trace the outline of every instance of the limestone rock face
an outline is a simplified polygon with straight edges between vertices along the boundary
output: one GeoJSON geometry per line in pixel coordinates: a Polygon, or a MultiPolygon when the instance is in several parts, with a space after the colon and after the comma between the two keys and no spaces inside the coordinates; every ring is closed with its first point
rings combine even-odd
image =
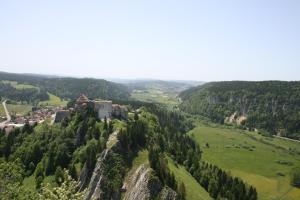
{"type": "MultiPolygon", "coordinates": [[[[85,196],[85,200],[112,200],[110,199],[116,200],[120,199],[120,192],[112,192],[108,185],[109,179],[107,178],[111,165],[113,166],[116,158],[116,155],[121,153],[123,151],[117,138],[117,131],[116,133],[111,134],[108,140],[107,144],[108,148],[103,151],[97,160],[94,169],[89,176],[88,176],[87,172],[89,171],[84,168],[82,172],[82,176],[85,177],[85,175],[88,177],[92,177],[88,181],[86,194],[85,196]]],[[[87,178],[80,179],[81,184],[83,187],[86,182],[87,178]]],[[[121,169],[119,171],[114,172],[122,175],[125,173],[121,169]]]]}
{"type": "Polygon", "coordinates": [[[106,159],[107,160],[111,153],[111,152],[112,151],[107,149],[102,152],[100,157],[98,159],[91,179],[86,192],[85,199],[88,200],[104,199],[104,193],[102,189],[105,185],[105,179],[106,179],[104,170],[105,166],[104,167],[106,159]]]}
{"type": "Polygon", "coordinates": [[[80,175],[79,180],[80,184],[79,187],[79,191],[83,191],[88,185],[93,172],[93,168],[88,167],[87,164],[88,163],[85,163],[80,175]]]}
{"type": "Polygon", "coordinates": [[[169,200],[173,200],[178,199],[178,197],[177,193],[173,190],[167,187],[164,187],[162,191],[160,193],[160,198],[158,199],[169,200]]]}
{"type": "Polygon", "coordinates": [[[153,199],[170,200],[177,200],[178,196],[176,192],[171,189],[167,187],[164,187],[158,178],[153,175],[153,171],[152,169],[145,166],[146,165],[141,165],[131,177],[126,185],[126,191],[124,196],[124,200],[149,200],[153,199]]]}
{"type": "Polygon", "coordinates": [[[244,123],[247,119],[248,118],[244,115],[240,115],[240,116],[236,113],[238,112],[234,112],[233,114],[228,117],[226,117],[224,121],[225,123],[234,124],[240,125],[244,123]]]}
{"type": "MultiPolygon", "coordinates": [[[[117,139],[117,134],[111,134],[108,142],[107,149],[104,150],[99,157],[93,170],[89,169],[85,166],[82,172],[82,176],[80,178],[81,186],[80,190],[86,189],[85,200],[121,200],[121,191],[125,192],[123,196],[123,200],[150,200],[154,199],[167,200],[177,200],[178,196],[176,192],[169,188],[163,186],[158,177],[154,176],[154,171],[150,168],[143,165],[139,166],[135,171],[123,185],[123,187],[120,186],[119,190],[111,190],[111,189],[108,183],[111,180],[107,177],[111,177],[111,167],[116,165],[118,159],[118,155],[125,153],[117,139]]],[[[125,169],[118,168],[114,168],[114,174],[118,174],[123,178],[125,174],[125,169]]]]}

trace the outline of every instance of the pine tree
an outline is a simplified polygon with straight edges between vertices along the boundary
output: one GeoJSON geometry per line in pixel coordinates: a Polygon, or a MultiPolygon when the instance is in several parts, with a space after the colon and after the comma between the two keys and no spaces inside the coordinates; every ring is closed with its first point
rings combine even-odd
{"type": "Polygon", "coordinates": [[[134,115],[134,120],[137,121],[139,120],[139,117],[137,112],[135,112],[134,115]]]}
{"type": "Polygon", "coordinates": [[[55,174],[55,181],[59,186],[64,180],[64,173],[61,167],[59,165],[56,169],[55,174]]]}

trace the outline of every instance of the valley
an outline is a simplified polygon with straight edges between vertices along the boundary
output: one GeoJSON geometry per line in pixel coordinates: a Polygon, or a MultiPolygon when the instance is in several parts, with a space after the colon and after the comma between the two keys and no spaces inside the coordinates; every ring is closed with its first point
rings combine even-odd
{"type": "Polygon", "coordinates": [[[180,92],[184,91],[185,90],[194,86],[203,84],[203,82],[196,82],[180,81],[182,82],[176,81],[161,81],[157,80],[147,81],[139,80],[141,81],[133,81],[125,84],[130,88],[131,92],[131,98],[141,101],[145,102],[156,103],[160,103],[168,106],[170,109],[177,108],[181,101],[179,96],[180,92]]]}
{"type": "Polygon", "coordinates": [[[300,167],[300,145],[296,142],[284,140],[272,137],[265,137],[258,134],[258,133],[239,130],[232,127],[228,127],[210,123],[198,122],[196,128],[190,131],[189,135],[199,143],[203,152],[203,160],[215,164],[233,175],[241,178],[248,183],[256,187],[258,191],[258,197],[263,200],[270,199],[295,200],[300,198],[300,189],[295,188],[290,186],[290,172],[293,167],[300,167]]]}
{"type": "Polygon", "coordinates": [[[0,200],[300,200],[300,11],[300,0],[228,1],[221,0],[211,1],[58,1],[18,1],[0,1],[0,200]]]}
{"type": "MultiPolygon", "coordinates": [[[[268,128],[271,124],[258,123],[257,119],[250,118],[246,112],[257,114],[253,109],[257,104],[260,111],[268,113],[270,108],[262,106],[266,100],[264,95],[252,99],[251,94],[248,100],[238,97],[235,101],[231,88],[238,87],[234,81],[221,86],[210,83],[202,85],[202,82],[136,81],[126,83],[114,83],[96,79],[50,78],[12,74],[6,74],[7,80],[0,82],[1,99],[7,102],[6,106],[12,117],[12,122],[23,122],[22,126],[16,126],[12,129],[7,129],[8,123],[2,131],[0,139],[0,160],[4,160],[0,168],[0,174],[7,166],[16,167],[13,176],[21,176],[18,189],[22,195],[26,190],[33,199],[38,195],[44,195],[40,189],[52,191],[61,187],[61,179],[68,169],[72,181],[78,181],[79,189],[73,193],[87,200],[95,198],[105,199],[112,195],[116,195],[123,199],[133,200],[146,199],[207,200],[225,198],[232,200],[298,200],[300,196],[300,189],[292,186],[293,170],[300,167],[300,144],[297,139],[297,124],[293,118],[289,127],[282,125],[282,118],[276,118],[282,136],[275,135],[268,128]],[[26,120],[39,123],[25,124],[26,120]],[[287,139],[287,135],[295,139],[287,139]],[[92,95],[87,97],[85,93],[92,95]],[[225,116],[231,116],[230,120],[225,116]]],[[[248,86],[253,94],[253,83],[242,83],[248,86]]],[[[5,121],[5,111],[3,105],[0,112],[5,121]]],[[[273,111],[281,112],[274,102],[273,111]]],[[[6,195],[12,195],[10,188],[4,187],[9,191],[6,195]]],[[[15,182],[6,183],[10,186],[15,182]]]]}

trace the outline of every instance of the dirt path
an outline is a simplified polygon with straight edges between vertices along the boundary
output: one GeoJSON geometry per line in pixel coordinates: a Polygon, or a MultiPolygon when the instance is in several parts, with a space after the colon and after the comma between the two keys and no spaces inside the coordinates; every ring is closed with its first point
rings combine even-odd
{"type": "Polygon", "coordinates": [[[0,127],[4,126],[5,124],[11,121],[11,117],[6,106],[6,100],[2,102],[2,104],[4,108],[6,115],[7,120],[3,122],[0,123],[0,127]]]}
{"type": "Polygon", "coordinates": [[[280,139],[282,139],[287,140],[300,143],[300,140],[291,139],[286,137],[277,136],[273,136],[280,139]]]}
{"type": "Polygon", "coordinates": [[[114,144],[118,141],[117,136],[119,131],[117,130],[115,131],[111,134],[110,135],[106,144],[107,148],[110,149],[113,145],[114,147],[114,144]]]}

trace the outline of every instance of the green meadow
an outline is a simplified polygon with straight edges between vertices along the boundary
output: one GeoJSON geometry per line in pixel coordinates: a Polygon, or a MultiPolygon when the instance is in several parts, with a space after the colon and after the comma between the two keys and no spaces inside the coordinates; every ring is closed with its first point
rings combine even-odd
{"type": "Polygon", "coordinates": [[[46,101],[42,101],[38,104],[41,106],[65,106],[67,105],[67,101],[63,100],[60,98],[48,92],[49,98],[50,99],[46,101]]]}
{"type": "MultiPolygon", "coordinates": [[[[14,114],[25,115],[32,110],[32,106],[28,104],[6,104],[7,108],[9,112],[10,113],[14,114]]],[[[0,116],[2,117],[6,117],[5,111],[3,106],[1,102],[0,109],[0,116]]]]}
{"type": "Polygon", "coordinates": [[[256,187],[258,193],[259,199],[282,200],[300,200],[300,189],[290,186],[290,172],[293,167],[300,166],[300,143],[274,138],[264,137],[255,132],[249,132],[223,126],[198,124],[198,126],[188,133],[201,145],[203,152],[202,156],[205,161],[214,164],[236,176],[241,178],[246,182],[256,187]]]}
{"type": "Polygon", "coordinates": [[[165,104],[173,107],[179,104],[179,100],[176,93],[175,92],[163,90],[159,88],[148,88],[150,89],[140,90],[134,90],[131,95],[132,98],[140,101],[149,102],[155,102],[165,104]]]}
{"type": "Polygon", "coordinates": [[[189,172],[187,172],[183,166],[175,165],[175,163],[171,160],[173,159],[168,158],[168,165],[172,173],[173,172],[174,173],[176,181],[177,181],[179,185],[182,181],[183,182],[185,183],[186,193],[186,200],[210,200],[211,198],[204,188],[202,188],[198,182],[193,178],[189,172]]]}

